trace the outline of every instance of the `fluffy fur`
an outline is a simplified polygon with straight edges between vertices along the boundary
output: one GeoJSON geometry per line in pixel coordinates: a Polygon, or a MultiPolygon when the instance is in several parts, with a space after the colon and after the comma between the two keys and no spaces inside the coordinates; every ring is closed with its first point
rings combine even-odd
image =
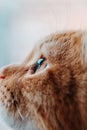
{"type": "Polygon", "coordinates": [[[26,59],[23,63],[17,66],[16,65],[5,67],[2,74],[6,77],[1,80],[0,87],[0,94],[1,112],[3,109],[4,113],[2,117],[7,120],[8,123],[17,130],[28,130],[32,129],[37,130],[35,129],[42,130],[87,130],[87,33],[80,31],[72,31],[70,32],[66,32],[58,34],[53,34],[47,37],[34,47],[34,48],[30,55],[26,59]],[[41,66],[34,72],[34,64],[41,58],[45,59],[41,66]]]}

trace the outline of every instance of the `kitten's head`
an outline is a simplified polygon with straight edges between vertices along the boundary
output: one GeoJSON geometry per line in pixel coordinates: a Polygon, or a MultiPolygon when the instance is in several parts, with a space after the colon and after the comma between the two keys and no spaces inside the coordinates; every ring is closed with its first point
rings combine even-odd
{"type": "Polygon", "coordinates": [[[53,34],[48,37],[47,38],[36,45],[31,53],[22,64],[18,65],[12,65],[4,68],[1,73],[0,88],[0,102],[2,107],[5,111],[4,110],[3,116],[4,118],[4,115],[11,119],[8,124],[15,125],[19,125],[20,129],[24,126],[26,130],[28,130],[29,129],[28,124],[33,121],[37,126],[41,130],[60,130],[64,129],[71,130],[86,130],[87,128],[86,122],[87,118],[87,66],[86,62],[87,50],[86,36],[84,36],[85,34],[81,32],[68,32],[64,33],[58,34],[53,34]]]}

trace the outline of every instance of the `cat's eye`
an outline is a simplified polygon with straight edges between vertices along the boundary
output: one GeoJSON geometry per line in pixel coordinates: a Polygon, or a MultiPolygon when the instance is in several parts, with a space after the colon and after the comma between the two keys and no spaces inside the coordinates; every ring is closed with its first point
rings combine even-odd
{"type": "Polygon", "coordinates": [[[41,66],[45,59],[46,58],[41,58],[35,63],[34,68],[34,72],[41,66]]]}

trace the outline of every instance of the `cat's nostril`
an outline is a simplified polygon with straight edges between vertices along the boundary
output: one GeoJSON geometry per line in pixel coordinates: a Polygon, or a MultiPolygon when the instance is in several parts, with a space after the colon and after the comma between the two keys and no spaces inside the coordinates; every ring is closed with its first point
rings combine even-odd
{"type": "Polygon", "coordinates": [[[5,77],[6,76],[1,76],[0,74],[0,79],[4,79],[5,77]]]}

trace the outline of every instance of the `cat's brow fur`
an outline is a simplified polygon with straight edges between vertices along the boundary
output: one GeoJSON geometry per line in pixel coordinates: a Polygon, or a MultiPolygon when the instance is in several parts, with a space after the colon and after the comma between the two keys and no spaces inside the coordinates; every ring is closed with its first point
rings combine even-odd
{"type": "MultiPolygon", "coordinates": [[[[12,119],[14,123],[15,130],[18,129],[22,130],[22,129],[26,130],[30,130],[30,129],[30,125],[28,128],[29,121],[34,123],[35,127],[31,129],[50,130],[87,130],[87,36],[86,32],[78,31],[68,31],[70,32],[59,33],[53,34],[49,36],[36,45],[30,55],[26,58],[24,62],[18,66],[10,66],[4,69],[4,71],[5,79],[2,80],[0,86],[0,101],[5,110],[7,117],[12,119]],[[32,67],[35,62],[42,57],[46,58],[45,59],[45,62],[40,66],[44,69],[40,69],[35,73],[31,73],[32,67]],[[44,64],[47,64],[47,69],[43,68],[44,64]]],[[[11,124],[11,122],[8,123],[11,124]]]]}

